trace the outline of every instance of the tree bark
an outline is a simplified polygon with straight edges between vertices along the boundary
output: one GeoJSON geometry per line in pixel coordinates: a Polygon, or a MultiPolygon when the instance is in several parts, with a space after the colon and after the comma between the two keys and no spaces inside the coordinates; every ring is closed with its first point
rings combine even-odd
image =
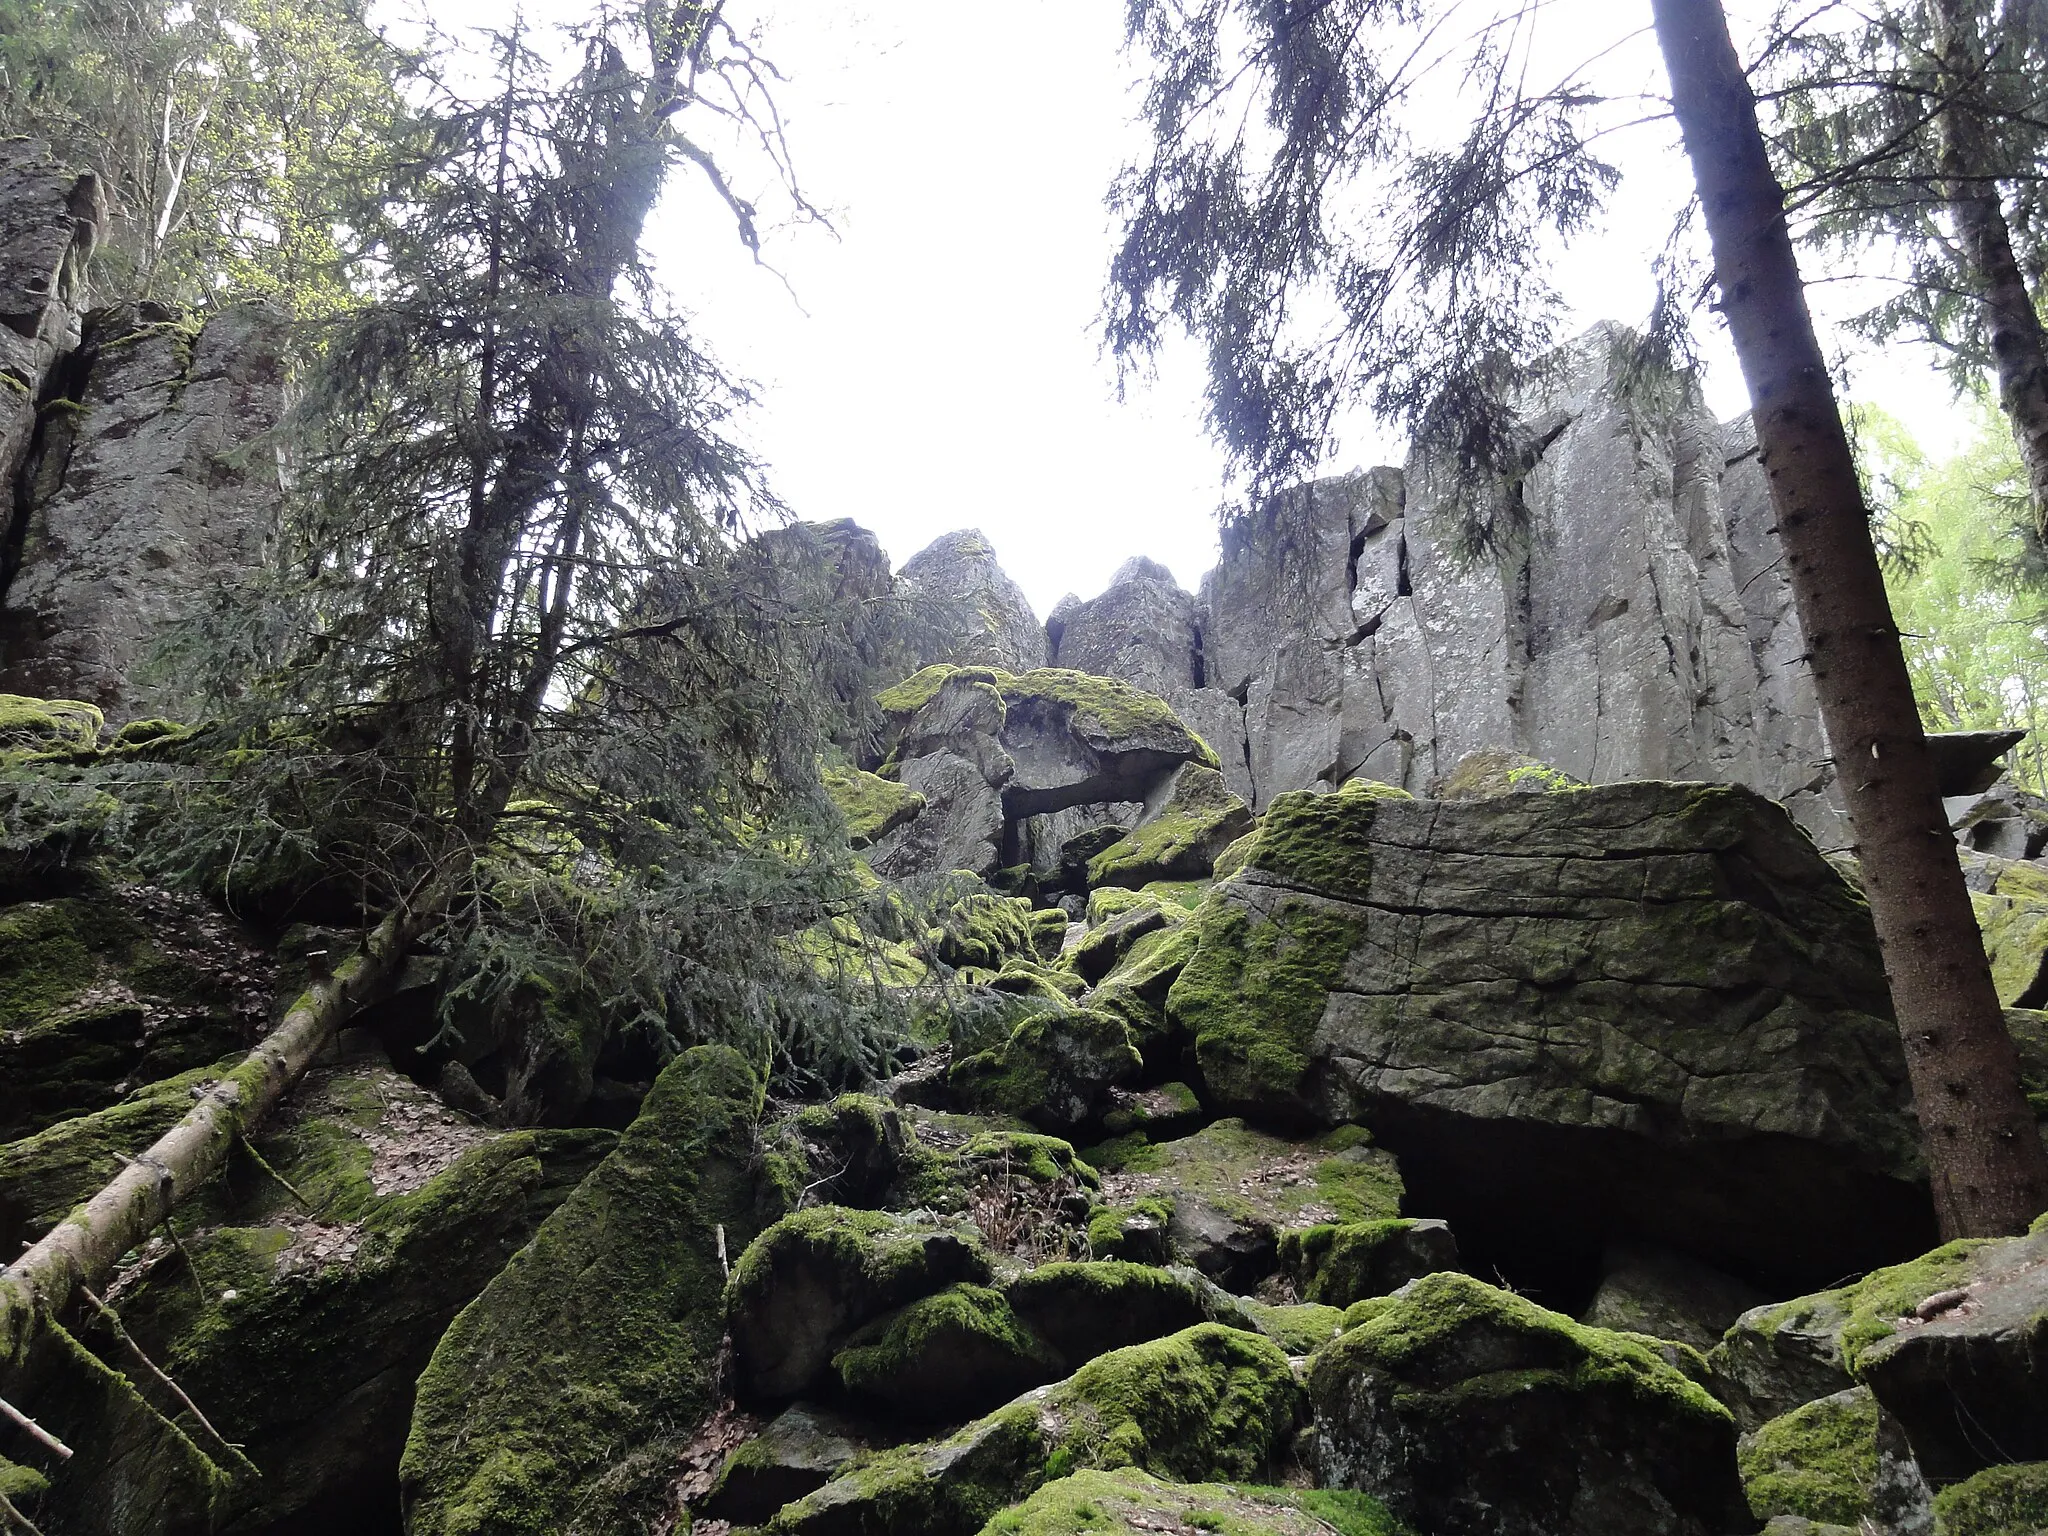
{"type": "Polygon", "coordinates": [[[1940,87],[1949,100],[1939,115],[1940,167],[1958,242],[1976,281],[1978,306],[1999,394],[2029,484],[2030,504],[2036,533],[2048,540],[2048,336],[2015,253],[1998,183],[1981,148],[1986,133],[1969,106],[1972,93],[1980,89],[1986,65],[1971,40],[1968,18],[1958,0],[1934,0],[1933,8],[1940,67],[1940,87]]]}
{"type": "Polygon", "coordinates": [[[237,1067],[203,1093],[192,1111],[0,1275],[0,1369],[19,1363],[36,1336],[39,1318],[62,1310],[79,1287],[100,1288],[118,1260],[222,1167],[236,1139],[255,1129],[299,1079],[342,1021],[393,975],[424,921],[438,908],[445,883],[418,904],[388,916],[366,938],[360,950],[330,976],[309,986],[282,1020],[237,1067]]]}
{"type": "Polygon", "coordinates": [[[2017,1234],[2048,1204],[2048,1159],[2020,1086],[2018,1057],[2004,1022],[1943,809],[1899,640],[1869,532],[1868,512],[1803,288],[1784,212],[1784,194],[1770,167],[1750,86],[1734,49],[1721,0],[1651,0],[1656,29],[1710,236],[1721,301],[1746,380],[1787,566],[1901,1030],[1941,1229],[1946,1237],[2017,1234]]]}

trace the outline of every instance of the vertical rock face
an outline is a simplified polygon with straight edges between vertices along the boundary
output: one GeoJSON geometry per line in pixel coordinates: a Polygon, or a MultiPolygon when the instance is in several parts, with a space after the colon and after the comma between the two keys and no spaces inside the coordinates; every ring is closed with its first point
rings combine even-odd
{"type": "MultiPolygon", "coordinates": [[[[1226,532],[1223,560],[1205,581],[1196,619],[1206,690],[1228,696],[1242,717],[1244,796],[1262,810],[1275,794],[1363,777],[1421,792],[1482,747],[1518,750],[1588,782],[1670,777],[1746,784],[1785,802],[1826,847],[1843,841],[1830,795],[1826,749],[1752,436],[1743,422],[1724,429],[1675,380],[1629,381],[1621,333],[1603,325],[1557,355],[1524,407],[1533,463],[1504,513],[1512,534],[1502,555],[1469,559],[1449,546],[1451,486],[1425,459],[1323,481],[1285,493],[1226,532]]],[[[1229,724],[1212,713],[1199,726],[1230,768],[1229,724]]]]}
{"type": "MultiPolygon", "coordinates": [[[[84,272],[107,212],[97,178],[60,166],[37,140],[0,140],[0,486],[12,490],[34,438],[38,404],[54,364],[78,343],[84,272]]],[[[0,518],[0,591],[13,567],[19,535],[0,518]]]]}
{"type": "Polygon", "coordinates": [[[1019,586],[1004,572],[987,537],[971,528],[943,535],[904,564],[899,576],[935,601],[953,634],[917,661],[921,665],[939,661],[1022,673],[1047,664],[1046,634],[1019,586]]]}
{"type": "Polygon", "coordinates": [[[61,389],[45,391],[33,447],[17,483],[13,522],[20,560],[0,600],[0,691],[85,699],[119,719],[137,712],[136,667],[162,629],[194,613],[207,596],[257,564],[278,508],[277,460],[257,441],[275,425],[282,403],[281,329],[272,314],[257,306],[230,307],[203,321],[144,303],[93,315],[80,345],[63,363],[61,389]]]}

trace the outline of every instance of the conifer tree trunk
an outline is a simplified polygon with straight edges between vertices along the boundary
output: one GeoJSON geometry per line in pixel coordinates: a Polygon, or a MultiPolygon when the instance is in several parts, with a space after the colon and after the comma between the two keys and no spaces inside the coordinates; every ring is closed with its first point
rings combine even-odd
{"type": "Polygon", "coordinates": [[[1936,43],[1941,62],[1941,87],[1949,98],[1939,117],[1941,171],[1958,242],[1976,282],[1983,327],[2006,416],[2028,480],[2035,530],[2048,539],[2048,338],[2013,247],[2010,228],[1996,180],[1984,174],[1987,158],[1981,151],[1983,128],[1969,108],[1970,95],[1979,85],[1985,67],[1972,42],[1963,0],[1933,0],[1936,43]]]}
{"type": "Polygon", "coordinates": [[[1821,709],[1848,811],[1906,1053],[1941,1230],[1946,1237],[2015,1234],[2048,1205],[2048,1160],[2021,1089],[2017,1054],[2004,1023],[1951,837],[1870,534],[1867,510],[1823,354],[1816,338],[1784,213],[1784,196],[1769,164],[1752,91],[1734,49],[1721,0],[1651,0],[1655,25],[1710,236],[1721,300],[1752,400],[1756,430],[1821,709]]]}

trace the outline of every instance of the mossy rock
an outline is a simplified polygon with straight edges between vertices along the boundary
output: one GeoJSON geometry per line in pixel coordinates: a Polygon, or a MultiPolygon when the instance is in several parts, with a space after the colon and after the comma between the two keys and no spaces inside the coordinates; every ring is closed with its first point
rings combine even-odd
{"type": "Polygon", "coordinates": [[[1727,1411],[1647,1340],[1591,1329],[1462,1274],[1436,1273],[1415,1281],[1399,1296],[1368,1304],[1372,1315],[1317,1353],[1309,1368],[1309,1389],[1316,1417],[1316,1478],[1323,1486],[1371,1488],[1397,1515],[1420,1529],[1529,1532],[1588,1530],[1607,1536],[1715,1536],[1750,1524],[1735,1468],[1735,1428],[1727,1411]]]}
{"type": "Polygon", "coordinates": [[[1091,859],[1086,870],[1090,887],[1109,885],[1141,887],[1153,882],[1198,881],[1210,877],[1217,857],[1252,827],[1254,817],[1249,807],[1226,787],[1222,774],[1213,768],[1191,764],[1179,770],[1162,802],[1117,842],[1091,859]]]}
{"type": "Polygon", "coordinates": [[[1743,1313],[1708,1357],[1719,1396],[1732,1408],[1745,1428],[1754,1428],[1810,1402],[1853,1387],[1865,1354],[1892,1337],[1901,1321],[1912,1317],[1920,1302],[1938,1293],[1966,1287],[1977,1274],[1980,1260],[1999,1240],[1965,1239],[1943,1245],[1907,1263],[1878,1270],[1851,1284],[1743,1313]]]}
{"type": "Polygon", "coordinates": [[[1110,1090],[1137,1077],[1144,1064],[1124,1022],[1113,1014],[1087,1008],[1065,1013],[1047,1012],[1023,1021],[1002,1046],[954,1061],[947,1081],[953,1096],[965,1108],[1016,1115],[1051,1130],[1071,1129],[1099,1119],[1109,1102],[1110,1090]]]}
{"type": "Polygon", "coordinates": [[[1438,798],[1454,801],[1492,798],[1512,794],[1532,794],[1568,791],[1585,787],[1583,783],[1533,758],[1500,748],[1482,748],[1463,757],[1433,790],[1438,798]]]}
{"type": "MultiPolygon", "coordinates": [[[[1278,895],[1256,912],[1239,905],[1212,905],[1197,916],[1198,942],[1166,994],[1166,1020],[1192,1038],[1203,1077],[1216,1102],[1227,1110],[1302,1123],[1313,1121],[1319,1110],[1308,1084],[1310,1044],[1327,1001],[1364,929],[1361,920],[1339,907],[1306,896],[1278,895]]],[[[1291,799],[1318,800],[1337,797],[1281,797],[1269,811],[1260,848],[1290,833],[1291,799]]]]}
{"type": "MultiPolygon", "coordinates": [[[[309,1213],[278,1177],[242,1154],[181,1213],[182,1251],[154,1237],[123,1287],[118,1304],[127,1328],[203,1407],[214,1424],[246,1451],[263,1475],[239,1478],[216,1502],[243,1529],[287,1528],[311,1517],[374,1524],[393,1497],[415,1383],[445,1329],[614,1144],[614,1133],[594,1130],[492,1132],[469,1124],[386,1066],[316,1069],[257,1142],[262,1158],[313,1203],[309,1213]]],[[[52,1529],[93,1529],[83,1515],[99,1497],[60,1474],[45,1507],[52,1529]]],[[[120,1371],[133,1364],[111,1335],[88,1323],[77,1336],[120,1371]]],[[[158,1472],[100,1465],[90,1476],[150,1482],[158,1472]]],[[[155,1449],[137,1452],[146,1467],[158,1460],[155,1449]]]]}
{"type": "Polygon", "coordinates": [[[824,787],[845,821],[849,845],[856,849],[866,849],[900,826],[915,818],[926,806],[924,795],[859,768],[832,765],[823,771],[824,787]]]}
{"type": "Polygon", "coordinates": [[[734,1268],[723,1298],[733,1346],[735,1391],[750,1403],[796,1397],[822,1380],[834,1356],[860,1328],[879,1317],[958,1282],[984,1283],[992,1273],[978,1233],[929,1220],[827,1206],[802,1211],[778,1221],[747,1247],[734,1268]]]}
{"type": "Polygon", "coordinates": [[[997,685],[1009,710],[1053,715],[1090,746],[1112,749],[1133,741],[1158,741],[1212,771],[1220,766],[1213,751],[1187,728],[1164,700],[1121,680],[1060,668],[1041,668],[1016,675],[997,674],[997,685]]]}
{"type": "Polygon", "coordinates": [[[1195,1130],[1205,1113],[1195,1090],[1181,1082],[1169,1082],[1154,1088],[1116,1091],[1112,1094],[1112,1107],[1103,1119],[1103,1127],[1113,1137],[1139,1133],[1151,1141],[1165,1141],[1195,1130]]]}
{"type": "Polygon", "coordinates": [[[617,1147],[448,1329],[423,1374],[400,1475],[412,1536],[617,1531],[653,1516],[662,1507],[678,1453],[712,1407],[723,1319],[719,1251],[744,1248],[765,1215],[753,1157],[763,1086],[743,1057],[726,1047],[687,1050],[665,1069],[617,1147]]]}
{"type": "Polygon", "coordinates": [[[1046,1482],[1082,1470],[1133,1467],[1181,1481],[1257,1479],[1270,1471],[1300,1423],[1303,1397],[1284,1352],[1263,1337],[1211,1323],[1098,1357],[1063,1382],[1031,1392],[944,1440],[899,1448],[866,1458],[816,1492],[782,1510],[766,1529],[787,1536],[970,1536],[998,1511],[1027,1497],[1046,1482]]]}
{"type": "Polygon", "coordinates": [[[1201,879],[1182,880],[1157,880],[1146,883],[1138,892],[1139,897],[1155,900],[1171,912],[1176,908],[1183,912],[1192,913],[1202,905],[1212,887],[1209,881],[1201,879]]]}
{"type": "Polygon", "coordinates": [[[1140,940],[1181,920],[1178,912],[1171,915],[1157,902],[1150,899],[1132,903],[1096,925],[1063,957],[1063,961],[1084,983],[1092,985],[1102,980],[1140,940]]]}
{"type": "Polygon", "coordinates": [[[881,1402],[900,1415],[914,1420],[958,1422],[1061,1374],[1063,1357],[1014,1313],[1003,1293],[983,1286],[962,1283],[938,1292],[860,1328],[833,1358],[833,1365],[848,1392],[881,1402]]]}
{"type": "Polygon", "coordinates": [[[1790,1514],[1818,1522],[1854,1526],[1873,1514],[1872,1491],[1879,1475],[1878,1408],[1868,1389],[1859,1387],[1812,1402],[1770,1421],[1740,1440],[1738,1463],[1750,1509],[1759,1520],[1790,1514]]]}
{"type": "Polygon", "coordinates": [[[95,751],[104,726],[104,715],[98,707],[81,701],[36,698],[0,692],[0,761],[28,761],[51,755],[66,757],[95,751]]]}
{"type": "Polygon", "coordinates": [[[192,900],[93,878],[78,895],[0,906],[0,1139],[16,1139],[75,1116],[118,1104],[131,1090],[246,1050],[266,1025],[274,966],[234,925],[192,900]]]}
{"type": "Polygon", "coordinates": [[[1256,1324],[1259,1330],[1295,1357],[1307,1356],[1343,1333],[1345,1313],[1343,1309],[1319,1303],[1272,1304],[1246,1298],[1238,1302],[1240,1314],[1256,1324]]]}
{"type": "Polygon", "coordinates": [[[1144,905],[1158,905],[1157,898],[1148,896],[1141,891],[1112,886],[1107,886],[1090,891],[1087,896],[1085,911],[1085,922],[1090,929],[1095,929],[1127,912],[1144,905]]]}
{"type": "Polygon", "coordinates": [[[1061,1005],[1080,996],[1086,989],[1086,982],[1072,970],[1059,965],[1049,965],[1035,960],[1011,959],[986,983],[992,990],[1061,1005]]]}
{"type": "MultiPolygon", "coordinates": [[[[869,1207],[883,1203],[889,1190],[917,1160],[913,1133],[907,1129],[897,1105],[869,1094],[849,1093],[798,1112],[788,1124],[801,1145],[800,1157],[807,1185],[814,1169],[819,1171],[813,1195],[839,1205],[869,1207]]],[[[791,1192],[790,1204],[796,1204],[796,1191],[791,1192]]]]}
{"type": "Polygon", "coordinates": [[[1113,1472],[1085,1471],[1049,1483],[1016,1508],[999,1513],[984,1526],[979,1536],[1106,1536],[1174,1531],[1212,1532],[1219,1536],[1406,1536],[1403,1529],[1378,1501],[1359,1493],[1228,1484],[1172,1484],[1131,1468],[1113,1472]]]}
{"type": "Polygon", "coordinates": [[[1088,1006],[1117,1015],[1125,1021],[1151,1067],[1165,1069],[1180,1058],[1183,1037],[1168,1018],[1169,994],[1198,945],[1201,913],[1141,937],[1122,954],[1107,975],[1087,994],[1088,1006]]]}
{"type": "Polygon", "coordinates": [[[1216,1317],[1192,1273],[1172,1273],[1136,1262],[1090,1261],[1045,1264],[1006,1283],[1005,1292],[1014,1311],[1059,1354],[1068,1371],[1110,1351],[1174,1334],[1216,1317]]]}
{"type": "Polygon", "coordinates": [[[1173,1210],[1172,1200],[1140,1199],[1123,1206],[1098,1205],[1090,1210],[1087,1229],[1090,1254],[1097,1260],[1120,1260],[1147,1265],[1167,1265],[1173,1258],[1169,1233],[1173,1210]]]}
{"type": "Polygon", "coordinates": [[[2048,1527],[2048,1461],[1994,1466],[1940,1491],[1934,1500],[1935,1536],[2037,1536],[2048,1527]]]}
{"type": "Polygon", "coordinates": [[[1127,1206],[1144,1198],[1170,1202],[1169,1238],[1176,1254],[1228,1288],[1245,1291],[1278,1268],[1277,1244],[1282,1230],[1321,1224],[1383,1221],[1398,1216],[1403,1188],[1396,1160],[1359,1127],[1342,1127],[1323,1136],[1294,1142],[1250,1128],[1242,1120],[1222,1119],[1191,1136],[1156,1145],[1125,1145],[1113,1155],[1118,1169],[1104,1178],[1104,1203],[1127,1206]]]}
{"type": "Polygon", "coordinates": [[[1282,1233],[1279,1245],[1280,1265],[1304,1300],[1342,1309],[1366,1297],[1388,1294],[1421,1275],[1458,1268],[1458,1245],[1444,1222],[1395,1218],[1342,1224],[1328,1223],[1282,1233]]]}
{"type": "Polygon", "coordinates": [[[942,905],[936,915],[936,925],[924,938],[924,949],[931,959],[950,967],[976,967],[996,973],[1011,959],[1049,961],[1058,957],[1066,929],[1065,915],[1054,910],[1048,921],[1028,898],[1003,896],[984,890],[971,890],[942,905]]]}

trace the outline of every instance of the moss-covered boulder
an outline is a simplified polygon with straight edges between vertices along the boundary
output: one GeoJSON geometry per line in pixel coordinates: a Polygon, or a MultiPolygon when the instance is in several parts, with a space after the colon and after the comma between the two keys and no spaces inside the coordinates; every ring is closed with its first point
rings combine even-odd
{"type": "Polygon", "coordinates": [[[1070,1370],[1113,1350],[1171,1335],[1206,1321],[1222,1320],[1195,1276],[1126,1261],[1054,1262],[1025,1273],[1004,1286],[1011,1308],[1052,1347],[1070,1370]]]}
{"type": "Polygon", "coordinates": [[[1066,962],[1085,983],[1092,985],[1102,980],[1142,938],[1168,927],[1181,919],[1178,913],[1171,915],[1156,901],[1146,899],[1135,902],[1124,910],[1094,925],[1066,957],[1066,962]]]}
{"type": "Polygon", "coordinates": [[[1935,1536],[2037,1536],[2048,1527],[2048,1461],[1993,1466],[1941,1491],[1934,1499],[1935,1536]]]}
{"type": "Polygon", "coordinates": [[[1588,1328],[1461,1274],[1438,1273],[1418,1280],[1313,1357],[1308,1378],[1317,1429],[1315,1459],[1320,1484],[1371,1493],[1416,1528],[1452,1536],[1547,1536],[1563,1531],[1599,1531],[1604,1536],[1714,1536],[1752,1526],[1736,1473],[1734,1423],[1724,1408],[1644,1340],[1588,1328]]]}
{"type": "Polygon", "coordinates": [[[1855,1388],[1814,1401],[1767,1423],[1740,1439],[1738,1463],[1750,1509],[1760,1519],[1793,1514],[1816,1522],[1855,1526],[1874,1513],[1872,1494],[1879,1468],[1877,1404],[1866,1388],[1855,1388]]]}
{"type": "Polygon", "coordinates": [[[757,1525],[771,1518],[778,1510],[817,1488],[853,1462],[864,1447],[863,1431],[854,1421],[814,1405],[798,1403],[784,1410],[758,1435],[738,1447],[722,1465],[708,1495],[691,1506],[693,1515],[741,1526],[757,1525]]]}
{"type": "Polygon", "coordinates": [[[1016,1508],[998,1514],[982,1528],[981,1536],[1114,1536],[1118,1533],[1210,1532],[1231,1536],[1406,1536],[1401,1526],[1377,1500],[1354,1493],[1230,1484],[1169,1484],[1132,1468],[1113,1472],[1085,1471],[1049,1483],[1016,1508]]]}
{"type": "Polygon", "coordinates": [[[1021,1022],[1001,1046],[954,1061],[948,1085],[962,1108],[1015,1115],[1051,1130],[1068,1130],[1101,1118],[1113,1089],[1138,1077],[1144,1062],[1124,1022],[1114,1014],[1090,1009],[1067,1012],[1044,1012],[1021,1022]]]}
{"type": "Polygon", "coordinates": [[[926,806],[924,795],[865,770],[845,766],[832,766],[824,770],[824,786],[845,821],[850,846],[863,850],[916,817],[926,806]]]}
{"type": "Polygon", "coordinates": [[[999,971],[1012,959],[1054,960],[1059,956],[1067,927],[1064,914],[1036,909],[1028,898],[1001,896],[987,890],[969,888],[937,904],[935,927],[924,936],[925,952],[942,965],[999,971]]]}
{"type": "Polygon", "coordinates": [[[1328,1223],[1282,1233],[1279,1246],[1280,1264],[1301,1297],[1308,1302],[1342,1308],[1367,1297],[1385,1295],[1421,1275],[1458,1268],[1458,1246],[1446,1222],[1395,1218],[1364,1222],[1328,1223]]]}
{"type": "Polygon", "coordinates": [[[914,1420],[953,1422],[987,1409],[1062,1373],[1063,1357],[1014,1313],[1003,1293],[984,1286],[961,1283],[914,1302],[857,1330],[831,1362],[849,1393],[883,1403],[898,1414],[914,1420]]]}
{"type": "Polygon", "coordinates": [[[720,1248],[742,1249],[767,1214],[754,1160],[763,1086],[743,1057],[725,1047],[697,1047],[665,1068],[618,1146],[447,1330],[422,1376],[400,1476],[412,1536],[616,1531],[660,1510],[678,1451],[711,1407],[722,1331],[720,1248]]]}
{"type": "Polygon", "coordinates": [[[235,925],[196,901],[147,887],[121,886],[96,876],[76,895],[0,906],[0,1140],[18,1139],[66,1118],[113,1106],[132,1090],[247,1049],[267,1024],[274,970],[271,960],[235,925]]]}
{"type": "Polygon", "coordinates": [[[1181,1038],[1167,1016],[1167,998],[1198,944],[1200,916],[1179,924],[1171,924],[1137,939],[1086,997],[1089,1006],[1121,1017],[1131,1029],[1133,1038],[1152,1066],[1165,1070],[1183,1055],[1181,1038]]]}
{"type": "Polygon", "coordinates": [[[1921,1252],[1934,1235],[1904,1063],[1867,907],[1780,807],[1739,786],[1634,782],[1455,803],[1347,793],[1282,795],[1271,804],[1248,862],[1194,919],[1199,945],[1168,994],[1168,1018],[1191,1035],[1208,1094],[1223,1107],[1269,1121],[1362,1120],[1397,1151],[1469,1248],[1482,1253],[1590,1247],[1621,1230],[1686,1248],[1715,1265],[1782,1291],[1921,1252]]]}
{"type": "MultiPolygon", "coordinates": [[[[2010,1300],[2020,1293],[2004,1289],[2004,1282],[2032,1274],[2030,1265],[2013,1265],[2015,1255],[2040,1255],[2048,1246],[2048,1233],[2021,1240],[1961,1240],[1940,1246],[1907,1263],[1879,1269],[1851,1284],[1750,1310],[1737,1319],[1708,1357],[1716,1391],[1746,1430],[1869,1378],[1877,1354],[1930,1332],[1931,1321],[1947,1320],[1930,1338],[1933,1354],[1944,1354],[1960,1345],[1974,1354],[1985,1335],[1970,1325],[1986,1311],[1963,1303],[1981,1290],[2010,1300]]],[[[2007,1379],[2003,1370],[2026,1369],[2027,1331],[1994,1326],[1986,1386],[2007,1379]],[[2009,1335],[2020,1353],[2002,1369],[1997,1341],[2009,1335]]],[[[1900,1369],[1898,1398],[1908,1417],[1918,1417],[1912,1405],[1924,1402],[1935,1417],[1954,1419],[1957,1401],[1946,1385],[1925,1397],[1915,1374],[1900,1369]]]]}
{"type": "Polygon", "coordinates": [[[2048,1222],[2030,1236],[1984,1243],[1969,1253],[1949,1283],[1906,1301],[1890,1288],[1883,1307],[1867,1313],[1872,1336],[1864,1337],[1853,1322],[1844,1339],[1844,1353],[1853,1375],[1870,1386],[1883,1410],[1899,1425],[1929,1483],[1938,1487],[1967,1478],[1996,1463],[2048,1461],[2048,1222]]]}
{"type": "Polygon", "coordinates": [[[1112,1138],[1136,1134],[1151,1142],[1168,1141],[1195,1131],[1206,1116],[1198,1095],[1185,1082],[1171,1081],[1150,1088],[1114,1090],[1110,1097],[1111,1108],[1103,1116],[1103,1128],[1112,1138]]]}
{"type": "MultiPolygon", "coordinates": [[[[465,1121],[388,1067],[368,1061],[314,1072],[256,1141],[263,1165],[244,1154],[179,1214],[182,1248],[154,1237],[120,1278],[117,1304],[128,1330],[261,1470],[248,1476],[190,1422],[182,1426],[199,1448],[236,1477],[213,1498],[224,1529],[359,1529],[389,1518],[417,1378],[446,1327],[602,1157],[617,1137],[595,1130],[494,1132],[465,1121]]],[[[104,1485],[157,1488],[171,1502],[162,1438],[122,1434],[118,1449],[51,1469],[52,1491],[41,1501],[48,1528],[79,1531],[142,1529],[133,1516],[99,1524],[104,1485]]],[[[115,1371],[135,1369],[121,1344],[98,1323],[87,1322],[76,1336],[115,1371]]],[[[104,1424],[77,1426],[56,1406],[52,1426],[89,1444],[108,1432],[104,1424]]],[[[183,1496],[197,1501],[210,1478],[186,1473],[183,1496]]],[[[91,1119],[118,1122],[124,1106],[91,1119]]]]}
{"type": "Polygon", "coordinates": [[[1103,1203],[1129,1209],[1148,1199],[1169,1208],[1168,1239],[1175,1254],[1221,1284],[1243,1292],[1277,1269],[1280,1231],[1319,1224],[1380,1221],[1398,1216],[1403,1189],[1397,1163],[1361,1129],[1347,1126],[1321,1137],[1295,1142],[1252,1129],[1240,1120],[1226,1118],[1189,1137],[1153,1146],[1138,1139],[1098,1150],[1104,1162],[1103,1203]]]}
{"type": "Polygon", "coordinates": [[[983,1283],[992,1269],[974,1230],[925,1219],[827,1206],[803,1211],[779,1220],[750,1245],[734,1267],[724,1298],[734,1356],[734,1386],[743,1400],[759,1402],[795,1397],[822,1381],[836,1352],[866,1323],[959,1282],[983,1283]]]}
{"type": "Polygon", "coordinates": [[[1218,856],[1253,826],[1253,815],[1249,807],[1226,787],[1223,775],[1213,768],[1190,763],[1176,771],[1168,783],[1153,796],[1139,822],[1117,842],[1090,859],[1086,870],[1090,887],[1112,885],[1136,888],[1154,881],[1189,881],[1209,878],[1218,856]]]}
{"type": "Polygon", "coordinates": [[[1167,1338],[1101,1355],[1063,1382],[1033,1391],[944,1440],[882,1452],[862,1460],[814,1493],[783,1509],[767,1529],[793,1536],[970,1536],[998,1511],[1026,1497],[1047,1481],[1083,1469],[1134,1467],[1180,1481],[1258,1480],[1272,1469],[1300,1423],[1304,1398],[1284,1352],[1263,1337],[1215,1324],[1204,1324],[1167,1338]]]}

